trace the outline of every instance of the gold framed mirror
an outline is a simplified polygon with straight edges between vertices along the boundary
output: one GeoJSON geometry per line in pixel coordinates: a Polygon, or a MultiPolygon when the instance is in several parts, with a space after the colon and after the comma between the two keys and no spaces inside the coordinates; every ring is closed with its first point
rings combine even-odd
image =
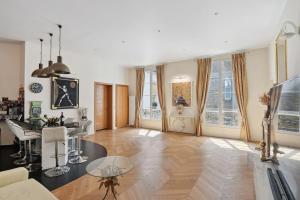
{"type": "Polygon", "coordinates": [[[276,39],[275,43],[276,55],[276,83],[280,83],[286,80],[287,80],[288,76],[287,59],[287,39],[283,37],[280,37],[280,33],[279,35],[276,39]]]}

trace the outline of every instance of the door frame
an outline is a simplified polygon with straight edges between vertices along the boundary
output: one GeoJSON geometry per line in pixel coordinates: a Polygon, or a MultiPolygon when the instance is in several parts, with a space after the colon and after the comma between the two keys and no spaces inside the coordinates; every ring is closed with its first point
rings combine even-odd
{"type": "MultiPolygon", "coordinates": [[[[111,88],[111,101],[112,99],[111,106],[111,112],[113,113],[113,84],[107,83],[102,82],[94,81],[94,130],[95,134],[97,130],[96,129],[96,98],[95,100],[96,96],[96,87],[97,85],[110,86],[111,88]]],[[[113,129],[113,114],[112,115],[111,113],[111,117],[110,121],[111,127],[109,128],[113,129]]]]}
{"type": "MultiPolygon", "coordinates": [[[[115,123],[115,127],[118,128],[117,126],[118,118],[118,114],[117,116],[118,111],[117,100],[118,99],[117,88],[119,86],[126,86],[128,89],[128,99],[129,97],[129,85],[125,84],[116,84],[115,89],[115,106],[116,104],[115,109],[115,120],[116,118],[115,123]]],[[[129,124],[129,98],[128,100],[128,126],[129,124]]]]}

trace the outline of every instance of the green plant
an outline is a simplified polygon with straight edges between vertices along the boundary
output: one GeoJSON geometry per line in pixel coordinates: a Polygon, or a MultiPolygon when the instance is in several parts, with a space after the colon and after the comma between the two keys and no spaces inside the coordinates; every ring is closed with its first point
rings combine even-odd
{"type": "Polygon", "coordinates": [[[60,126],[59,125],[59,118],[55,117],[51,118],[48,118],[45,124],[45,126],[50,127],[60,126]]]}
{"type": "Polygon", "coordinates": [[[152,107],[155,108],[159,105],[158,104],[157,102],[152,102],[152,107]]]}

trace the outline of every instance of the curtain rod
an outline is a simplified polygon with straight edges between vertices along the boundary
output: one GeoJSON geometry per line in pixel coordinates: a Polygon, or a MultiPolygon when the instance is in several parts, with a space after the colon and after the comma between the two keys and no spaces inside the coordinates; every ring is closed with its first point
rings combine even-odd
{"type": "Polygon", "coordinates": [[[250,50],[240,49],[242,50],[238,50],[225,53],[220,54],[208,55],[201,56],[193,58],[186,59],[177,61],[167,62],[162,62],[154,64],[142,66],[136,66],[134,67],[135,69],[140,68],[155,67],[159,65],[166,65],[170,63],[181,62],[187,61],[191,60],[196,61],[201,58],[207,58],[216,59],[221,58],[227,56],[231,56],[233,54],[242,53],[246,53],[250,52],[250,50]]]}

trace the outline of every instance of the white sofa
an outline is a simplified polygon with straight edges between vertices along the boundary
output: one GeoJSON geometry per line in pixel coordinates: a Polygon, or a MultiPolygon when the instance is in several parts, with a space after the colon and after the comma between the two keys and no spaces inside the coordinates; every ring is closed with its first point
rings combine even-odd
{"type": "Polygon", "coordinates": [[[33,179],[28,179],[28,173],[27,169],[20,167],[18,168],[17,168],[1,172],[0,173],[0,200],[58,200],[55,196],[42,185],[33,179]]]}

